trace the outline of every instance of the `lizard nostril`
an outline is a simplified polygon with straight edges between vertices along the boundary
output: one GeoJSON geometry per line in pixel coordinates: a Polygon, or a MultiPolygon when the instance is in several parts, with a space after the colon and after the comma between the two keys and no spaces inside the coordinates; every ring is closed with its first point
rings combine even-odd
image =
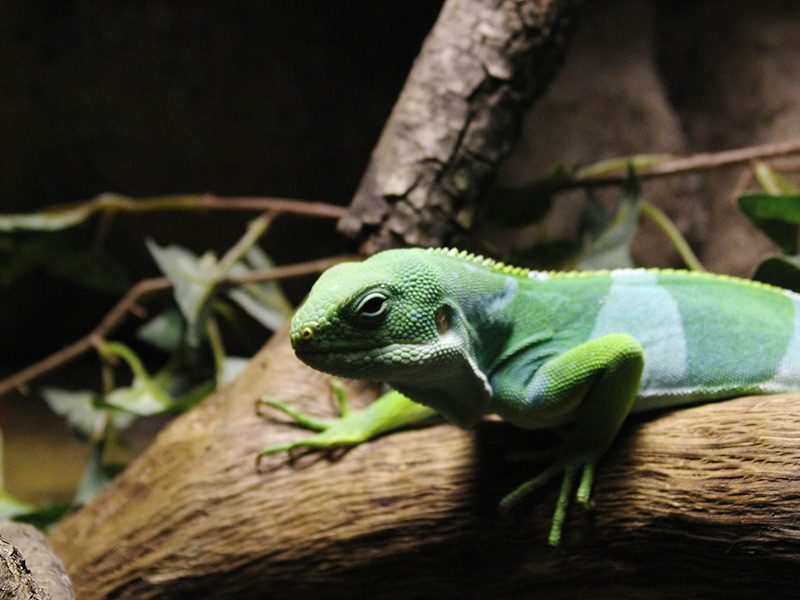
{"type": "Polygon", "coordinates": [[[311,339],[313,336],[314,332],[312,328],[310,327],[305,327],[300,331],[300,335],[302,339],[307,340],[311,339]]]}

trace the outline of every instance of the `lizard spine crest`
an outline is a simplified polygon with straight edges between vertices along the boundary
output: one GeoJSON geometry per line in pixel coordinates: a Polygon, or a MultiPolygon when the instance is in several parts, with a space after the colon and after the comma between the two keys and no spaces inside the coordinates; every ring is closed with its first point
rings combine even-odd
{"type": "Polygon", "coordinates": [[[684,269],[666,268],[637,268],[583,271],[575,270],[540,270],[512,265],[474,253],[449,247],[436,247],[426,249],[430,252],[460,259],[502,274],[525,278],[537,279],[562,278],[581,278],[606,275],[624,272],[645,272],[655,275],[681,273],[700,279],[735,282],[761,289],[790,294],[794,296],[799,296],[795,292],[764,282],[742,278],[730,275],[700,271],[688,271],[684,269]]]}
{"type": "Polygon", "coordinates": [[[528,268],[510,265],[484,256],[455,248],[441,247],[437,248],[429,248],[428,251],[464,260],[471,263],[488,268],[499,273],[521,277],[528,277],[531,272],[528,268]]]}

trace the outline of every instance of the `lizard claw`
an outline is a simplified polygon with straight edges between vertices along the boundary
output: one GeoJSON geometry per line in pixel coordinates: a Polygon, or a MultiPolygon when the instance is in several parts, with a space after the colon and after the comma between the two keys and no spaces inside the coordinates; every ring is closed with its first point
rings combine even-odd
{"type": "Polygon", "coordinates": [[[346,401],[344,389],[336,379],[331,384],[331,390],[338,403],[340,416],[332,419],[321,419],[296,410],[282,402],[266,397],[262,398],[258,401],[257,410],[264,404],[289,416],[300,426],[317,432],[313,435],[296,441],[266,447],[258,454],[257,463],[265,456],[300,448],[319,449],[353,447],[390,431],[416,424],[435,415],[433,410],[416,403],[396,391],[389,391],[373,402],[364,410],[352,411],[346,401]]]}
{"type": "Polygon", "coordinates": [[[336,399],[340,416],[332,419],[322,419],[295,409],[282,402],[266,396],[259,399],[256,404],[256,412],[261,415],[260,408],[264,404],[288,416],[298,425],[317,433],[311,436],[290,442],[265,447],[258,454],[256,460],[258,467],[265,456],[291,451],[297,448],[318,449],[350,447],[365,442],[373,435],[368,418],[364,417],[364,411],[352,411],[347,402],[344,388],[338,380],[334,379],[330,382],[331,391],[336,399]]]}
{"type": "Polygon", "coordinates": [[[576,458],[568,457],[562,454],[560,458],[534,478],[522,484],[501,499],[499,507],[501,513],[506,514],[523,498],[534,491],[543,487],[561,474],[563,475],[559,493],[551,523],[551,527],[548,537],[548,543],[552,546],[558,546],[561,541],[563,527],[571,497],[575,494],[575,498],[580,504],[585,505],[589,502],[597,459],[576,458]],[[577,476],[580,472],[580,482],[577,476]]]}

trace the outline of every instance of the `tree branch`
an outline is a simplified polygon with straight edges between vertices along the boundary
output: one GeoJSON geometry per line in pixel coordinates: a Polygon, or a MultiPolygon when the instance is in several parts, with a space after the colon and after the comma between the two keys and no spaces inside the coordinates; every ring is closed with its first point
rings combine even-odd
{"type": "Polygon", "coordinates": [[[497,503],[503,494],[541,470],[538,464],[506,459],[507,454],[554,443],[544,433],[519,430],[502,423],[486,422],[470,433],[446,424],[388,435],[330,459],[315,453],[294,457],[274,456],[257,471],[253,463],[259,448],[307,435],[282,421],[254,415],[253,400],[263,395],[277,397],[311,414],[330,415],[326,377],[302,365],[293,355],[285,331],[276,336],[236,380],[172,423],[146,452],[88,506],[63,521],[51,536],[81,599],[132,598],[330,597],[665,598],[745,599],[755,597],[791,597],[797,590],[800,553],[797,505],[800,500],[800,395],[744,398],[683,409],[629,423],[598,469],[593,510],[570,509],[561,550],[545,543],[557,485],[537,495],[505,519],[497,514],[497,503]]]}
{"type": "Polygon", "coordinates": [[[419,55],[385,127],[351,205],[350,213],[339,222],[340,230],[350,237],[366,240],[362,249],[368,254],[384,248],[405,245],[438,246],[448,241],[456,226],[454,216],[465,201],[478,199],[488,188],[502,159],[508,155],[517,138],[523,112],[533,98],[542,92],[560,64],[572,18],[580,2],[573,0],[546,0],[521,2],[517,0],[447,0],[419,55]]]}
{"type": "Polygon", "coordinates": [[[61,562],[55,554],[43,534],[30,525],[0,521],[0,598],[19,600],[74,600],[71,585],[61,562]]]}

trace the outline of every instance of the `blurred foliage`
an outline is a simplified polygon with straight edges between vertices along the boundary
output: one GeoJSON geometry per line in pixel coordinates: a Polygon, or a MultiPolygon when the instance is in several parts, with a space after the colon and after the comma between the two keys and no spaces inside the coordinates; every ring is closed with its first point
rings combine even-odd
{"type": "MultiPolygon", "coordinates": [[[[637,230],[642,200],[640,182],[633,167],[630,166],[616,212],[611,220],[607,220],[594,238],[589,237],[576,261],[576,267],[580,270],[599,270],[617,268],[630,268],[634,266],[631,254],[631,246],[637,230]]],[[[587,208],[596,215],[603,208],[590,196],[587,208]]],[[[604,222],[596,218],[592,223],[604,222]]],[[[592,233],[590,229],[586,234],[590,237],[592,233]]]]}
{"type": "Polygon", "coordinates": [[[755,164],[754,173],[756,179],[763,189],[764,193],[747,193],[737,197],[737,204],[746,216],[765,234],[777,244],[784,254],[766,257],[755,269],[753,279],[800,292],[800,257],[798,253],[800,246],[800,192],[796,186],[766,163],[760,162],[755,164]]]}
{"type": "Polygon", "coordinates": [[[8,287],[14,284],[23,276],[31,272],[38,271],[56,279],[73,283],[91,290],[118,294],[126,291],[131,286],[126,270],[116,261],[106,254],[92,247],[81,231],[59,231],[54,233],[36,232],[13,235],[6,233],[0,233],[0,286],[8,287]]]}
{"type": "MultiPolygon", "coordinates": [[[[151,240],[144,241],[158,269],[172,283],[173,303],[141,325],[130,342],[100,340],[96,348],[103,375],[96,389],[65,389],[49,386],[37,390],[49,407],[67,422],[72,432],[94,448],[71,505],[34,506],[15,499],[0,488],[0,518],[12,518],[46,526],[72,506],[79,506],[95,496],[124,465],[112,459],[130,450],[123,435],[138,419],[183,412],[240,372],[249,359],[228,354],[225,342],[252,328],[253,322],[271,331],[279,328],[293,311],[279,284],[273,281],[234,284],[227,281],[230,276],[243,276],[272,267],[272,262],[256,242],[267,231],[269,219],[263,216],[251,222],[242,238],[221,260],[211,251],[199,256],[187,248],[175,245],[162,246],[151,240]]],[[[0,229],[13,232],[0,235],[0,283],[12,286],[20,275],[30,270],[42,270],[53,277],[64,278],[94,290],[121,292],[131,289],[123,268],[110,260],[101,250],[86,246],[84,222],[92,213],[72,207],[31,215],[0,215],[0,229]]]]}

